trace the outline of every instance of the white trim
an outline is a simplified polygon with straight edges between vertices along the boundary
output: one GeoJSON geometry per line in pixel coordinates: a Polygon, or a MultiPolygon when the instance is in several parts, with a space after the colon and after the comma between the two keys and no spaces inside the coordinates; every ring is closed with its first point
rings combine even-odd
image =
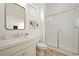
{"type": "Polygon", "coordinates": [[[38,17],[38,8],[32,3],[28,3],[29,6],[34,8],[36,11],[36,17],[38,17]]]}

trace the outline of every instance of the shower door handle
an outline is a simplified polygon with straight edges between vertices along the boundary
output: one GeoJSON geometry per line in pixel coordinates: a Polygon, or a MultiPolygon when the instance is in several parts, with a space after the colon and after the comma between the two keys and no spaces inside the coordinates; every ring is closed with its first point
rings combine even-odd
{"type": "Polygon", "coordinates": [[[61,33],[62,32],[60,28],[58,32],[61,33]]]}

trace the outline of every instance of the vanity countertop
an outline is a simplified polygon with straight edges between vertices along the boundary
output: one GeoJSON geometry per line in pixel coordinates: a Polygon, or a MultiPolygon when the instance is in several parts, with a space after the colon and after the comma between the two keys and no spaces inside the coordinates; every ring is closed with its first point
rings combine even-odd
{"type": "Polygon", "coordinates": [[[11,47],[21,44],[27,42],[25,43],[32,41],[30,40],[34,40],[36,42],[40,41],[39,40],[38,36],[34,35],[36,36],[33,35],[32,36],[21,38],[16,38],[15,40],[15,38],[7,40],[0,40],[0,50],[1,50],[11,47]]]}

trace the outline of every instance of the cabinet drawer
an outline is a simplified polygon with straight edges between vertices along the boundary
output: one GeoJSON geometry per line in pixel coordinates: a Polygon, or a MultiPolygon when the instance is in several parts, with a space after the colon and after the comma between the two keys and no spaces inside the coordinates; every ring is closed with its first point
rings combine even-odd
{"type": "Polygon", "coordinates": [[[36,54],[36,45],[32,45],[34,46],[30,46],[29,48],[25,49],[25,51],[24,55],[27,56],[35,56],[36,54]]]}
{"type": "Polygon", "coordinates": [[[32,45],[34,46],[31,46],[18,52],[13,55],[14,56],[35,56],[36,54],[36,45],[32,45]]]}
{"type": "Polygon", "coordinates": [[[0,55],[5,56],[3,55],[8,55],[6,56],[11,55],[12,55],[19,51],[24,49],[31,45],[32,45],[36,42],[34,41],[29,41],[31,42],[27,42],[13,47],[5,49],[0,51],[0,55]]]}
{"type": "Polygon", "coordinates": [[[14,56],[24,56],[24,50],[22,50],[13,55],[14,56]]]}
{"type": "Polygon", "coordinates": [[[24,44],[20,44],[22,45],[18,45],[14,47],[3,50],[0,51],[0,55],[11,55],[23,49],[25,49],[23,48],[27,46],[24,44]]]}

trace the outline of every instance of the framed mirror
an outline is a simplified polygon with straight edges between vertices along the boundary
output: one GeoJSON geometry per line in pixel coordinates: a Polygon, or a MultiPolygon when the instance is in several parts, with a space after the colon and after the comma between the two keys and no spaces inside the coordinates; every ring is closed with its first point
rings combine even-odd
{"type": "Polygon", "coordinates": [[[5,6],[5,28],[11,30],[19,30],[17,29],[21,30],[19,29],[25,29],[25,21],[26,23],[25,19],[26,21],[25,15],[26,17],[26,12],[25,8],[15,3],[6,3],[5,6]]]}

